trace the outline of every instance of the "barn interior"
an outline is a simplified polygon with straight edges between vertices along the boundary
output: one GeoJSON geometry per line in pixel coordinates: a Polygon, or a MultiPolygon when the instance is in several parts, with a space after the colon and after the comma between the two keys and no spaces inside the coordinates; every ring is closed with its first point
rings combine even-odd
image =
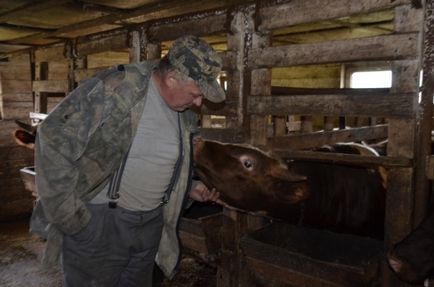
{"type": "Polygon", "coordinates": [[[59,274],[44,273],[32,265],[21,265],[19,258],[32,258],[35,265],[45,242],[26,235],[27,225],[37,194],[34,184],[33,151],[27,147],[17,144],[12,135],[18,128],[16,120],[36,125],[40,114],[47,114],[78,85],[96,73],[114,65],[161,58],[176,38],[186,34],[199,36],[213,46],[223,58],[223,70],[219,81],[226,91],[227,99],[222,105],[206,102],[199,111],[202,138],[234,143],[246,143],[275,153],[288,160],[298,159],[372,168],[381,167],[388,171],[383,241],[373,241],[367,238],[287,225],[269,225],[270,219],[226,208],[209,214],[181,218],[180,235],[184,249],[212,270],[216,286],[408,286],[391,272],[384,259],[384,252],[416,227],[427,213],[434,167],[431,149],[433,101],[433,87],[432,83],[434,27],[432,1],[404,0],[351,1],[347,0],[226,0],[222,1],[92,0],[5,0],[0,3],[0,189],[0,244],[9,248],[0,253],[0,286],[60,286],[59,274]],[[387,147],[379,157],[312,151],[316,148],[341,142],[379,143],[387,139],[387,147]],[[385,86],[357,86],[353,77],[360,72],[384,72],[391,76],[385,86]],[[312,238],[312,245],[325,248],[300,247],[295,244],[301,238],[312,238]],[[26,281],[13,281],[12,276],[26,268],[26,281]],[[345,251],[329,255],[330,246],[337,246],[345,251]]]}

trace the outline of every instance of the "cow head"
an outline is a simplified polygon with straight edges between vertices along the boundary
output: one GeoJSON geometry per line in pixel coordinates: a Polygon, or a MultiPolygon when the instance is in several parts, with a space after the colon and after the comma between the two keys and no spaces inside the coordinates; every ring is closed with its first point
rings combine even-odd
{"type": "Polygon", "coordinates": [[[251,146],[235,144],[225,144],[218,142],[199,139],[195,139],[194,152],[195,172],[206,185],[210,188],[214,187],[220,192],[222,201],[232,206],[254,212],[263,212],[268,213],[269,209],[277,205],[288,205],[295,204],[304,200],[308,195],[308,189],[305,177],[291,173],[281,161],[251,146]]]}
{"type": "Polygon", "coordinates": [[[428,215],[418,227],[404,239],[395,245],[388,255],[388,263],[391,268],[400,279],[406,282],[414,284],[422,284],[426,278],[434,276],[434,213],[431,208],[428,215]]]}
{"type": "Polygon", "coordinates": [[[19,129],[18,129],[13,132],[13,136],[15,141],[18,145],[24,146],[30,149],[33,149],[34,147],[35,140],[37,127],[28,124],[18,120],[15,120],[15,123],[21,128],[19,129]]]}

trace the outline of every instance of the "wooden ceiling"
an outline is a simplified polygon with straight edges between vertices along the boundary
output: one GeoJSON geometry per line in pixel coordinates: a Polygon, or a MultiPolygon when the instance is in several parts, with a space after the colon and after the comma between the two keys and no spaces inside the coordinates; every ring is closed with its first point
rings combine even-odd
{"type": "MultiPolygon", "coordinates": [[[[212,10],[232,7],[238,5],[247,4],[257,2],[250,0],[162,0],[23,0],[1,0],[0,5],[0,59],[10,54],[34,47],[49,45],[80,37],[159,19],[212,10]]],[[[393,10],[387,10],[369,14],[295,26],[273,32],[273,45],[282,45],[294,43],[302,43],[386,34],[393,32],[393,10]]],[[[221,35],[222,39],[214,39],[215,43],[225,43],[224,35],[221,35]]]]}

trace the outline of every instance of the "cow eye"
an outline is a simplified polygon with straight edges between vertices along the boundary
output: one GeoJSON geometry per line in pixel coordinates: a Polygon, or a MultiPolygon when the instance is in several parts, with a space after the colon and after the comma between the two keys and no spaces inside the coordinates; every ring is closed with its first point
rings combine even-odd
{"type": "Polygon", "coordinates": [[[248,169],[252,169],[253,167],[253,162],[249,159],[247,159],[243,161],[243,163],[244,167],[248,169]]]}

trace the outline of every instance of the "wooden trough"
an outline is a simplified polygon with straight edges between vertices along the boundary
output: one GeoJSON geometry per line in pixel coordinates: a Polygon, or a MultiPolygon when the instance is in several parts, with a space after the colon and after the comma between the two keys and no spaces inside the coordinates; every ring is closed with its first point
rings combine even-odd
{"type": "Polygon", "coordinates": [[[366,286],[377,286],[379,282],[380,266],[383,250],[383,242],[368,238],[333,233],[328,231],[305,228],[281,223],[274,223],[241,238],[240,245],[249,275],[245,286],[325,286],[329,287],[345,286],[349,287],[366,286]]]}
{"type": "Polygon", "coordinates": [[[197,204],[192,206],[180,220],[179,231],[179,235],[181,242],[184,251],[200,257],[208,263],[213,263],[218,255],[218,252],[220,248],[220,230],[222,225],[223,217],[221,212],[221,208],[207,208],[207,206],[197,204]]]}

